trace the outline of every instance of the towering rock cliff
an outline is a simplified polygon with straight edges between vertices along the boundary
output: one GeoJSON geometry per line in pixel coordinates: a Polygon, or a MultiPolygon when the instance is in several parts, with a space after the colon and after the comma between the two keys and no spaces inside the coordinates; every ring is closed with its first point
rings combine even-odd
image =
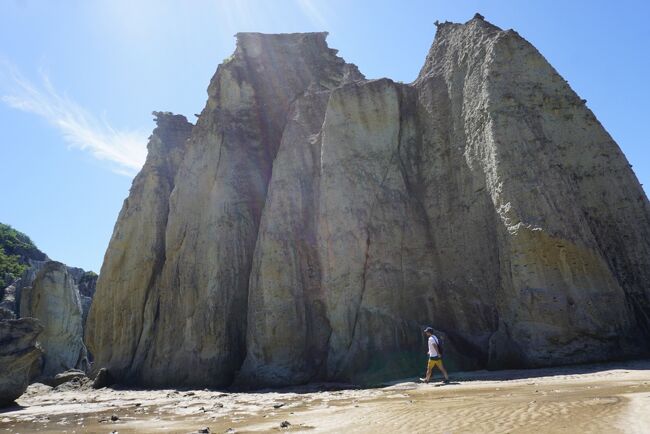
{"type": "Polygon", "coordinates": [[[209,86],[209,99],[195,127],[178,118],[172,123],[160,118],[150,142],[147,162],[135,181],[118,221],[99,278],[96,299],[90,312],[88,338],[99,365],[106,366],[120,379],[154,385],[170,384],[217,385],[231,382],[235,371],[241,366],[246,350],[246,315],[250,270],[268,183],[290,105],[307,90],[332,88],[347,80],[361,78],[357,70],[341,60],[326,46],[324,33],[294,35],[238,34],[235,54],[219,67],[209,86]]]}
{"type": "Polygon", "coordinates": [[[444,335],[451,365],[462,368],[552,365],[630,357],[650,351],[650,204],[622,153],[583,102],[532,45],[511,30],[503,31],[477,16],[465,24],[442,23],[420,75],[412,85],[385,80],[368,80],[327,47],[323,33],[282,35],[238,34],[236,53],[219,67],[208,88],[208,102],[194,127],[180,116],[157,114],[158,125],[150,139],[148,159],[125,202],[104,261],[88,323],[87,339],[98,364],[124,382],[155,385],[293,384],[319,379],[368,382],[417,372],[423,355],[421,326],[431,324],[444,335]]]}
{"type": "MultiPolygon", "coordinates": [[[[150,138],[147,160],[142,170],[135,178],[129,196],[125,201],[110,242],[111,252],[107,252],[102,268],[111,274],[99,277],[97,290],[87,323],[86,338],[94,355],[95,350],[100,353],[101,364],[110,366],[124,377],[128,372],[129,367],[136,362],[136,352],[143,353],[142,345],[149,347],[153,328],[159,326],[159,290],[157,285],[165,260],[165,235],[169,211],[169,200],[174,184],[174,179],[186,149],[186,141],[193,127],[184,117],[161,112],[155,112],[157,127],[150,138]]],[[[170,323],[163,326],[178,332],[179,323],[170,323]]]]}

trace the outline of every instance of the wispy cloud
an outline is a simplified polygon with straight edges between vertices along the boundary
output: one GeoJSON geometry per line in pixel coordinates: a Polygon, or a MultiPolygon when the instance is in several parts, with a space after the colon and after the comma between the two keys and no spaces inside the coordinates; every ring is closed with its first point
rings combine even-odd
{"type": "Polygon", "coordinates": [[[40,116],[59,131],[69,146],[89,152],[94,158],[107,162],[113,172],[127,176],[132,176],[143,166],[146,156],[147,133],[140,130],[118,130],[111,126],[105,117],[97,118],[66,95],[58,92],[45,73],[41,73],[40,83],[36,85],[22,76],[12,64],[0,59],[0,65],[4,79],[2,85],[2,101],[10,107],[40,116]]]}

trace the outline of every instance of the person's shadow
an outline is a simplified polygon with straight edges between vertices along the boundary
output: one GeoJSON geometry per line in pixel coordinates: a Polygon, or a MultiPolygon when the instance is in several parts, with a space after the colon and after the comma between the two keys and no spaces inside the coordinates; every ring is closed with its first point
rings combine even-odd
{"type": "Polygon", "coordinates": [[[459,385],[462,383],[455,381],[451,381],[447,383],[444,383],[436,384],[435,387],[449,386],[452,385],[459,385]]]}

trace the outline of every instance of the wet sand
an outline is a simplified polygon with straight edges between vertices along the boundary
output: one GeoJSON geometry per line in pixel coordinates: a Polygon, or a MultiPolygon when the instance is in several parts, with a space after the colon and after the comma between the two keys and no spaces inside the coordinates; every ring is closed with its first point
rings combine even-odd
{"type": "Polygon", "coordinates": [[[314,385],[296,388],[243,393],[203,390],[143,390],[74,388],[67,384],[54,389],[35,383],[18,401],[19,406],[0,411],[0,432],[134,433],[143,432],[186,433],[209,427],[211,433],[290,432],[356,432],[449,433],[482,432],[509,433],[650,432],[650,360],[624,363],[532,370],[460,373],[452,375],[452,384],[446,385],[439,383],[423,384],[408,380],[372,389],[336,389],[337,385],[314,385]]]}

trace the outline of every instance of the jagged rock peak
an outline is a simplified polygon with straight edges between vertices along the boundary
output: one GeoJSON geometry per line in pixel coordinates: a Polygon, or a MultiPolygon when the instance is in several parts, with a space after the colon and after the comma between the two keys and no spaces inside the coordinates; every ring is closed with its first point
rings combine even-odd
{"type": "Polygon", "coordinates": [[[134,181],[132,188],[136,187],[141,183],[140,179],[147,173],[153,172],[168,179],[171,184],[186,148],[187,142],[194,125],[188,121],[185,116],[169,112],[155,111],[152,114],[156,123],[156,127],[149,138],[147,146],[148,152],[144,167],[146,170],[141,171],[134,181]]]}
{"type": "Polygon", "coordinates": [[[486,20],[484,16],[477,12],[470,20],[465,23],[458,23],[447,21],[441,22],[437,20],[434,23],[436,27],[440,30],[444,28],[451,28],[455,27],[464,26],[474,23],[476,25],[483,26],[487,28],[490,28],[499,30],[499,28],[486,20]]]}
{"type": "Polygon", "coordinates": [[[151,145],[163,145],[168,152],[170,148],[183,146],[185,141],[188,137],[194,125],[188,121],[185,116],[178,114],[174,114],[170,112],[154,111],[152,114],[157,125],[153,132],[148,145],[149,152],[152,152],[151,145]],[[152,140],[154,135],[160,140],[152,140]]]}
{"type": "Polygon", "coordinates": [[[319,46],[325,49],[329,49],[327,46],[326,39],[329,33],[327,32],[305,32],[287,33],[273,34],[257,32],[239,32],[235,34],[236,42],[236,49],[235,53],[257,51],[262,43],[313,45],[319,46]]]}
{"type": "Polygon", "coordinates": [[[236,48],[233,56],[250,57],[255,58],[263,54],[269,59],[279,55],[284,57],[309,55],[309,52],[323,54],[336,54],[337,50],[331,49],[328,46],[326,40],[328,33],[324,32],[290,33],[272,34],[253,32],[240,32],[235,35],[236,39],[236,48]]]}
{"type": "Polygon", "coordinates": [[[165,129],[167,128],[184,127],[191,126],[192,124],[188,122],[184,115],[176,114],[166,111],[153,111],[152,114],[156,123],[158,127],[165,129]]]}
{"type": "Polygon", "coordinates": [[[341,58],[337,56],[338,50],[330,48],[326,42],[327,32],[288,33],[280,34],[270,34],[254,32],[242,32],[236,34],[236,49],[233,55],[223,63],[227,64],[232,59],[246,59],[249,67],[253,67],[266,74],[273,74],[274,69],[281,71],[285,69],[294,69],[296,65],[290,64],[296,62],[310,70],[314,77],[314,81],[328,89],[334,87],[342,82],[358,80],[364,78],[355,65],[347,63],[341,58]]]}
{"type": "Polygon", "coordinates": [[[456,23],[447,21],[443,23],[436,22],[436,35],[419,74],[418,79],[441,70],[450,70],[458,66],[460,62],[473,58],[477,60],[482,57],[469,56],[470,53],[480,53],[480,49],[489,49],[499,37],[516,33],[510,30],[505,31],[488,21],[481,15],[477,13],[474,17],[465,23],[456,23]],[[450,66],[450,62],[455,63],[450,66]]]}

